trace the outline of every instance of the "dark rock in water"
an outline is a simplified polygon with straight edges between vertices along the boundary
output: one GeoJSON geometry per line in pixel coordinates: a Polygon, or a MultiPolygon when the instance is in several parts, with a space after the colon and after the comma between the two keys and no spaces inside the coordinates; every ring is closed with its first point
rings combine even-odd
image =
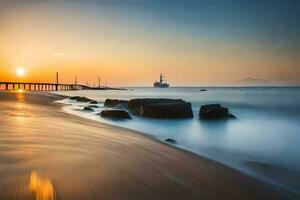
{"type": "Polygon", "coordinates": [[[193,114],[191,108],[191,104],[187,102],[183,102],[185,103],[175,104],[165,104],[147,105],[141,106],[140,109],[139,115],[144,117],[157,118],[192,118],[193,116],[193,114]]]}
{"type": "Polygon", "coordinates": [[[90,107],[84,107],[83,111],[93,112],[95,110],[90,107]]]}
{"type": "Polygon", "coordinates": [[[97,104],[99,102],[95,101],[91,101],[91,102],[88,103],[90,104],[97,104]]]}
{"type": "Polygon", "coordinates": [[[219,104],[207,104],[209,105],[205,105],[201,106],[199,113],[199,117],[202,119],[222,119],[233,118],[237,118],[234,115],[230,114],[228,108],[223,107],[219,104]]]}
{"type": "Polygon", "coordinates": [[[146,98],[144,99],[133,99],[129,101],[128,106],[129,111],[134,114],[137,115],[144,117],[155,118],[192,118],[193,116],[192,108],[191,107],[191,103],[185,101],[180,99],[156,99],[146,98]]]}
{"type": "Polygon", "coordinates": [[[207,91],[207,89],[200,89],[200,91],[207,91]]]}
{"type": "Polygon", "coordinates": [[[126,100],[112,99],[106,99],[104,105],[104,106],[109,107],[116,107],[120,108],[127,109],[128,105],[128,102],[130,102],[126,100]]]}
{"type": "Polygon", "coordinates": [[[92,108],[100,108],[96,105],[90,105],[87,107],[92,108]]]}
{"type": "Polygon", "coordinates": [[[177,144],[176,140],[169,138],[165,140],[166,142],[174,144],[177,144]]]}
{"type": "Polygon", "coordinates": [[[234,115],[230,113],[228,117],[228,118],[232,119],[236,119],[238,118],[234,115]]]}
{"type": "Polygon", "coordinates": [[[100,114],[101,117],[108,117],[122,119],[131,119],[131,117],[128,113],[127,111],[123,110],[103,110],[100,114]]]}
{"type": "Polygon", "coordinates": [[[78,101],[79,102],[90,102],[94,100],[85,97],[75,96],[74,97],[70,97],[69,99],[78,101]]]}
{"type": "Polygon", "coordinates": [[[136,109],[139,110],[140,106],[146,105],[163,104],[175,104],[184,103],[185,101],[181,99],[175,99],[157,98],[142,98],[138,99],[131,99],[128,104],[128,109],[132,111],[136,109]]]}

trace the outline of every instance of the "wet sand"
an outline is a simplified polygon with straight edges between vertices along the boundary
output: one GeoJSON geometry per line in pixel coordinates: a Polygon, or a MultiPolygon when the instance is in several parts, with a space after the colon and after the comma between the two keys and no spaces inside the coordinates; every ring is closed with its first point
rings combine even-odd
{"type": "Polygon", "coordinates": [[[86,200],[101,199],[288,199],[294,197],[275,187],[261,182],[241,173],[207,159],[162,143],[150,137],[135,132],[67,114],[62,111],[61,105],[53,102],[64,97],[48,93],[32,92],[20,93],[0,92],[0,178],[0,199],[50,199],[71,200],[82,199],[86,200]]]}

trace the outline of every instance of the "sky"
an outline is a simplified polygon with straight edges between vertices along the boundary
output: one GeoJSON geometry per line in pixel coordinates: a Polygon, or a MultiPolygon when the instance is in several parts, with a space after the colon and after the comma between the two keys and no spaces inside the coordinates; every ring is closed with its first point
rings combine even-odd
{"type": "Polygon", "coordinates": [[[0,0],[0,80],[7,81],[22,81],[55,82],[55,72],[59,72],[60,82],[69,83],[73,82],[76,74],[79,83],[97,84],[99,75],[103,85],[105,81],[109,86],[151,86],[159,77],[159,72],[163,73],[170,84],[175,86],[220,85],[225,85],[237,80],[249,77],[264,79],[276,84],[300,85],[300,0],[294,0],[144,0],[0,0]],[[15,70],[21,66],[25,69],[24,77],[18,77],[15,70]]]}

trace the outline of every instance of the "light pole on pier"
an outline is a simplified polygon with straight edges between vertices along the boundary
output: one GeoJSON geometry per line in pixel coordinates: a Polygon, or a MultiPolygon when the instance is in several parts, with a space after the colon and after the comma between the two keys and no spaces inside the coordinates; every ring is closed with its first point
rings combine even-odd
{"type": "Polygon", "coordinates": [[[59,84],[59,75],[57,71],[56,74],[56,84],[59,84]]]}
{"type": "Polygon", "coordinates": [[[56,72],[56,90],[58,90],[59,78],[58,72],[56,72]]]}

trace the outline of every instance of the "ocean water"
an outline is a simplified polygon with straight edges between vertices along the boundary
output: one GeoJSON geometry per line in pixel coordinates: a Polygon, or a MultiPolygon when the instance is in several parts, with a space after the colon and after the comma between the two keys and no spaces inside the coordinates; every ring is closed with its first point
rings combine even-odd
{"type": "Polygon", "coordinates": [[[156,88],[130,88],[126,91],[113,90],[99,91],[68,91],[54,92],[57,93],[72,96],[84,96],[99,101],[99,108],[92,112],[84,112],[82,110],[86,103],[79,103],[67,99],[60,102],[66,104],[63,111],[102,122],[138,131],[152,136],[162,141],[168,138],[176,139],[177,143],[176,146],[217,161],[265,181],[276,185],[294,193],[300,194],[300,87],[208,87],[206,91],[200,91],[201,88],[194,87],[184,88],[177,87],[164,89],[156,88]],[[124,99],[128,100],[134,98],[180,98],[192,103],[194,119],[177,119],[171,120],[149,119],[133,116],[133,120],[122,120],[115,121],[101,118],[97,113],[104,109],[103,104],[106,98],[124,99]],[[219,103],[229,108],[231,113],[237,117],[237,120],[217,121],[202,121],[198,119],[198,115],[200,106],[209,103],[219,103]]]}

